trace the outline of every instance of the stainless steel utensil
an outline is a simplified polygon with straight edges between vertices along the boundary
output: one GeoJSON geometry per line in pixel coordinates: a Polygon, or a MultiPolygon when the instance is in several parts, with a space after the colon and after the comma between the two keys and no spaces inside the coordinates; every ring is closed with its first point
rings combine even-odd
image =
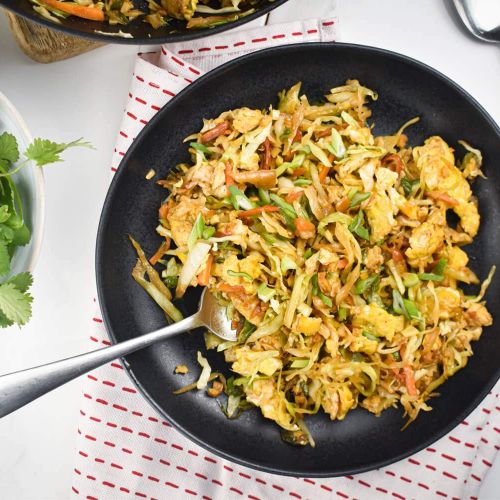
{"type": "Polygon", "coordinates": [[[491,43],[500,43],[500,2],[493,0],[453,0],[456,9],[463,23],[472,35],[483,41],[491,43]]]}
{"type": "Polygon", "coordinates": [[[199,327],[205,327],[221,338],[232,341],[237,339],[236,333],[232,328],[226,314],[226,307],[220,305],[212,294],[205,289],[201,297],[198,311],[193,315],[181,321],[155,331],[111,346],[47,364],[0,376],[0,418],[7,415],[45,394],[83,374],[108,362],[167,339],[180,333],[199,327]]]}

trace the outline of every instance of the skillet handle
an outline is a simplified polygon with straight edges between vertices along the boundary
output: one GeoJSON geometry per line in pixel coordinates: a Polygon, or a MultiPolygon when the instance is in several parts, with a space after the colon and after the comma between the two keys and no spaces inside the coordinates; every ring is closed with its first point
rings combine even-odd
{"type": "Polygon", "coordinates": [[[198,312],[196,314],[171,325],[155,331],[114,345],[93,351],[47,364],[0,376],[0,418],[5,416],[58,387],[89,371],[117,358],[121,357],[183,332],[203,325],[198,312]]]}

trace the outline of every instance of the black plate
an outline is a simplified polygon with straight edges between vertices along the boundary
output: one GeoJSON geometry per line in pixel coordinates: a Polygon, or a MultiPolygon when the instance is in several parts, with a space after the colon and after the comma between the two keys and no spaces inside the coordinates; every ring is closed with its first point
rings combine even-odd
{"type": "MultiPolygon", "coordinates": [[[[496,167],[500,153],[500,130],[476,101],[454,83],[433,69],[406,57],[378,49],[344,44],[306,44],[265,50],[228,63],[196,81],[163,108],[133,143],[113,180],[103,209],[97,241],[96,266],[99,297],[106,326],[113,340],[122,341],[165,325],[164,315],[129,275],[136,259],[126,234],[133,234],[150,255],[161,242],[154,229],[157,223],[157,209],[166,192],[143,176],[153,167],[161,178],[176,164],[189,158],[183,138],[200,128],[203,117],[215,117],[222,111],[243,106],[263,108],[276,101],[276,92],[301,80],[304,92],[312,99],[318,99],[331,88],[353,77],[379,92],[379,100],[372,106],[376,134],[392,133],[410,118],[421,115],[421,121],[407,130],[411,143],[416,144],[433,134],[439,134],[458,150],[457,140],[464,138],[483,151],[487,180],[477,180],[475,187],[483,217],[481,229],[474,243],[468,249],[473,268],[483,280],[493,264],[500,265],[500,170],[496,167]]],[[[173,397],[172,391],[196,378],[200,370],[196,362],[196,351],[204,349],[201,333],[193,332],[127,357],[126,366],[137,386],[156,409],[192,440],[219,455],[245,465],[273,473],[302,476],[335,476],[361,472],[388,464],[418,451],[448,432],[478,405],[499,377],[500,322],[485,330],[480,341],[474,344],[475,353],[467,367],[442,386],[442,395],[432,400],[433,411],[422,414],[405,432],[400,430],[405,421],[400,410],[387,410],[378,418],[362,409],[351,411],[343,422],[331,422],[323,413],[308,420],[317,447],[298,449],[281,442],[278,427],[254,409],[235,421],[227,420],[214,401],[201,391],[173,397]],[[189,365],[190,375],[182,377],[173,374],[174,367],[180,363],[189,365]]],[[[486,296],[495,320],[500,307],[500,279],[497,275],[486,296]]],[[[210,351],[208,357],[213,369],[229,372],[222,356],[210,351]]],[[[182,302],[184,312],[194,312],[197,299],[192,295],[182,302]]]]}
{"type": "MultiPolygon", "coordinates": [[[[0,5],[29,20],[66,33],[107,43],[127,44],[135,45],[169,43],[196,39],[222,32],[248,22],[270,12],[272,10],[288,0],[260,0],[255,7],[255,12],[236,21],[210,29],[186,29],[186,22],[173,19],[164,27],[155,29],[139,18],[125,26],[112,26],[105,22],[91,21],[75,17],[64,19],[58,24],[44,18],[37,14],[29,0],[0,0],[0,5]],[[105,35],[108,33],[116,33],[120,31],[131,34],[134,38],[124,38],[120,36],[105,35]],[[99,34],[95,31],[105,32],[99,34]]],[[[135,4],[144,9],[147,4],[145,0],[135,0],[135,4]]]]}

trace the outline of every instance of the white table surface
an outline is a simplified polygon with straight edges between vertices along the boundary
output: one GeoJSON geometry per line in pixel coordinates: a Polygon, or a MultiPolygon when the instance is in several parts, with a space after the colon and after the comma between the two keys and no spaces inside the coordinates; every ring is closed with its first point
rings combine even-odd
{"type": "MultiPolygon", "coordinates": [[[[65,154],[65,163],[46,168],[46,215],[45,238],[35,274],[33,319],[22,331],[14,327],[0,332],[0,374],[80,353],[87,348],[94,305],[94,244],[100,210],[106,190],[111,154],[119,127],[136,49],[131,47],[111,45],[66,61],[45,65],[32,62],[16,46],[9,32],[6,19],[0,15],[0,88],[21,112],[33,135],[64,141],[83,136],[95,145],[97,151],[75,150],[65,154]]],[[[465,35],[454,23],[443,0],[336,0],[341,41],[371,45],[397,51],[423,61],[449,76],[469,92],[486,108],[496,121],[500,124],[500,47],[481,43],[465,35]]],[[[62,499],[69,495],[80,390],[76,380],[0,421],[0,498],[22,500],[62,499]]],[[[273,13],[274,20],[284,21],[310,15],[311,9],[319,13],[332,4],[327,0],[293,0],[273,13]]],[[[500,465],[498,460],[483,484],[480,499],[500,498],[500,465]]]]}

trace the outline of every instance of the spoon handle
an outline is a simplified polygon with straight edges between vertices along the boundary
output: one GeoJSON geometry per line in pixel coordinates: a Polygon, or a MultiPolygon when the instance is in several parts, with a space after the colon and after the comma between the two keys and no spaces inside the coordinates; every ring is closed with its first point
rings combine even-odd
{"type": "Polygon", "coordinates": [[[196,314],[181,321],[147,334],[107,347],[47,364],[0,376],[0,418],[7,415],[34,400],[60,386],[89,371],[117,358],[121,357],[183,332],[203,325],[198,312],[196,314]]]}

